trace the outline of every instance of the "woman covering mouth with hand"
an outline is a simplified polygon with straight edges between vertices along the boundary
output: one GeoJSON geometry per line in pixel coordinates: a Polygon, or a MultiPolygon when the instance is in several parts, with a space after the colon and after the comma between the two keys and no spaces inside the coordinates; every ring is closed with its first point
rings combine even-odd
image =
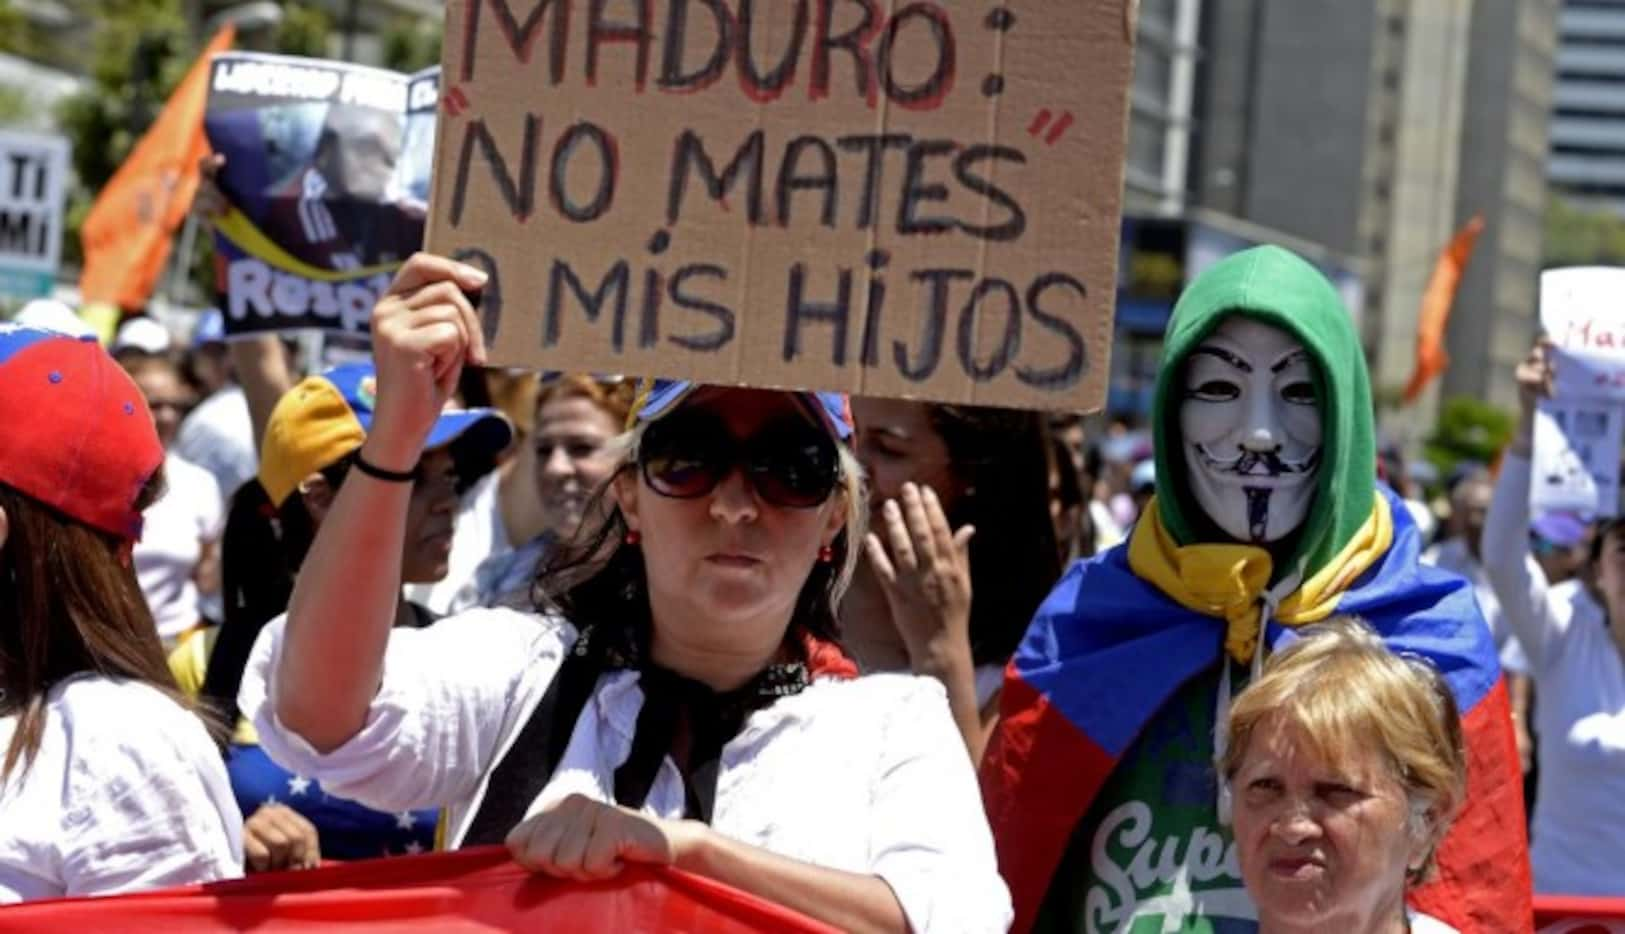
{"type": "Polygon", "coordinates": [[[406,263],[372,318],[379,382],[377,415],[297,584],[287,622],[271,624],[257,646],[240,696],[273,756],[342,794],[385,810],[443,806],[452,846],[505,841],[520,863],[550,875],[581,880],[613,877],[628,862],[670,865],[704,875],[850,931],[1003,931],[1011,917],[974,775],[939,683],[907,675],[856,676],[856,668],[835,643],[835,607],[851,576],[866,509],[845,396],[656,384],[636,406],[632,430],[616,442],[617,460],[602,513],[590,508],[581,534],[546,563],[537,580],[537,612],[478,608],[418,631],[389,626],[400,582],[396,564],[371,557],[399,550],[408,496],[402,479],[465,363],[484,363],[482,331],[468,296],[485,284],[480,271],[421,253],[406,263]]]}

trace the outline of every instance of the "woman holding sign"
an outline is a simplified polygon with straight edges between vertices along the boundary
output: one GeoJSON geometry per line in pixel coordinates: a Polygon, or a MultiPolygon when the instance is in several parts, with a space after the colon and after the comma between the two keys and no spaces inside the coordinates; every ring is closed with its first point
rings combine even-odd
{"type": "Polygon", "coordinates": [[[1539,700],[1534,721],[1541,772],[1531,830],[1531,860],[1536,892],[1602,896],[1625,896],[1625,838],[1618,829],[1625,826],[1625,522],[1606,520],[1595,532],[1590,551],[1590,575],[1601,600],[1593,600],[1579,579],[1549,587],[1543,573],[1528,560],[1534,415],[1538,399],[1550,393],[1554,374],[1548,342],[1541,340],[1517,370],[1522,414],[1517,435],[1503,463],[1483,532],[1483,560],[1508,626],[1524,650],[1539,700]]]}
{"type": "Polygon", "coordinates": [[[478,270],[420,253],[406,264],[372,319],[380,387],[375,422],[298,581],[287,621],[269,628],[256,649],[241,697],[274,757],[340,793],[384,809],[445,806],[453,846],[504,841],[523,864],[562,878],[612,877],[628,862],[665,864],[696,872],[848,930],[1004,930],[1011,916],[973,774],[939,684],[908,675],[859,676],[833,640],[834,609],[854,567],[866,509],[844,396],[658,384],[637,405],[608,489],[610,508],[542,571],[537,588],[545,612],[471,610],[428,630],[390,630],[399,569],[369,556],[398,553],[408,488],[401,482],[466,362],[485,362],[479,322],[468,298],[486,279],[478,270]]]}

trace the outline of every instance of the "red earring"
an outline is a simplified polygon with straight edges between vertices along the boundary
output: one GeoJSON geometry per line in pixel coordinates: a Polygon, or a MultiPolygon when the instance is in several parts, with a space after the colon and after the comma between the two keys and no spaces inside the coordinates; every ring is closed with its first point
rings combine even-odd
{"type": "Polygon", "coordinates": [[[629,529],[624,536],[624,543],[629,546],[638,546],[641,542],[641,533],[635,529],[629,529]]]}
{"type": "Polygon", "coordinates": [[[828,564],[833,563],[834,559],[833,547],[826,545],[821,547],[818,558],[821,563],[828,564]]]}

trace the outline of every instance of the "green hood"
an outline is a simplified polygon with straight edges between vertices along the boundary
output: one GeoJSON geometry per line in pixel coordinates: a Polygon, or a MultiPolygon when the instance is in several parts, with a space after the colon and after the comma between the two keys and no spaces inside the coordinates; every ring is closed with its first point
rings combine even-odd
{"type": "Polygon", "coordinates": [[[1190,354],[1224,318],[1235,313],[1282,329],[1298,337],[1317,364],[1317,390],[1323,421],[1323,451],[1316,497],[1301,531],[1284,543],[1289,551],[1275,569],[1278,578],[1304,557],[1306,578],[1326,566],[1370,517],[1375,495],[1375,443],[1369,374],[1351,317],[1330,282],[1314,267],[1291,252],[1275,246],[1261,246],[1231,256],[1200,275],[1180,297],[1167,328],[1153,411],[1157,500],[1164,525],[1179,545],[1230,540],[1210,522],[1190,491],[1183,452],[1179,413],[1183,365],[1190,354]]]}

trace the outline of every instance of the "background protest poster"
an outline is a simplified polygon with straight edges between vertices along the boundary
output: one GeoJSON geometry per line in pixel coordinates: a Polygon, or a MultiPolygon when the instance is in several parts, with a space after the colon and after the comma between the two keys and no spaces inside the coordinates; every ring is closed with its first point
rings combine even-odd
{"type": "Polygon", "coordinates": [[[1531,506],[1533,510],[1565,510],[1593,516],[1613,516],[1619,513],[1620,462],[1625,441],[1625,302],[1625,268],[1584,267],[1546,271],[1541,278],[1541,325],[1554,344],[1555,385],[1552,399],[1542,401],[1536,419],[1531,506]]]}
{"type": "Polygon", "coordinates": [[[438,68],[412,76],[331,61],[234,52],[214,58],[205,127],[212,149],[227,158],[218,182],[235,208],[215,225],[227,333],[310,328],[365,334],[371,309],[401,262],[422,245],[438,92],[438,68]]]}
{"type": "Polygon", "coordinates": [[[1124,0],[1093,0],[1017,5],[862,0],[451,0],[446,5],[441,97],[427,247],[490,273],[481,308],[495,363],[1038,408],[1087,409],[1102,404],[1109,367],[1135,5],[1124,0]]]}
{"type": "Polygon", "coordinates": [[[59,266],[63,228],[66,178],[69,167],[70,144],[64,137],[0,130],[0,297],[22,301],[51,294],[59,266]]]}
{"type": "Polygon", "coordinates": [[[1542,401],[1536,416],[1530,507],[1536,512],[1558,510],[1591,516],[1618,514],[1619,457],[1625,433],[1622,429],[1621,408],[1613,402],[1565,401],[1542,401]]]}

